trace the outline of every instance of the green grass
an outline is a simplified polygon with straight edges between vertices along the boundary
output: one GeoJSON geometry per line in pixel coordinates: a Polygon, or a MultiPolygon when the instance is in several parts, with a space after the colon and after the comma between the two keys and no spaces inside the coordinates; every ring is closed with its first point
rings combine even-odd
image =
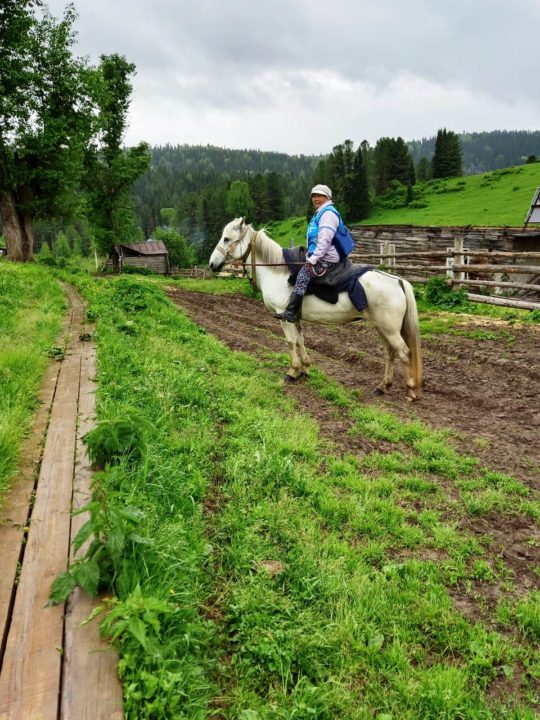
{"type": "Polygon", "coordinates": [[[307,222],[306,217],[292,217],[284,220],[271,222],[266,225],[266,230],[270,237],[280,244],[283,247],[289,247],[291,239],[297,245],[306,245],[306,240],[307,222]]]}
{"type": "MultiPolygon", "coordinates": [[[[396,209],[374,208],[367,218],[358,223],[351,221],[349,225],[369,225],[406,224],[422,226],[503,226],[522,227],[536,188],[540,186],[540,162],[498,170],[484,174],[432,181],[425,183],[417,183],[414,188],[416,202],[427,207],[407,207],[396,209]]],[[[268,224],[267,229],[272,238],[285,247],[289,245],[289,239],[294,239],[296,244],[305,244],[306,218],[296,217],[268,224]]]]}
{"type": "Polygon", "coordinates": [[[535,191],[540,184],[540,163],[507,168],[483,174],[444,180],[435,180],[415,186],[415,199],[427,205],[422,208],[374,209],[368,218],[362,221],[361,225],[384,224],[409,224],[423,226],[464,226],[468,225],[485,226],[522,226],[535,191]]]}
{"type": "Polygon", "coordinates": [[[9,486],[17,467],[21,445],[28,431],[32,415],[37,406],[37,400],[41,379],[49,359],[47,353],[57,340],[62,316],[65,309],[65,302],[61,288],[48,271],[35,265],[21,265],[2,260],[0,264],[0,495],[0,502],[9,486]]]}
{"type": "Polygon", "coordinates": [[[173,279],[167,278],[161,281],[172,287],[178,287],[191,291],[204,292],[217,295],[226,294],[235,294],[253,297],[253,292],[247,279],[228,278],[206,279],[187,278],[183,279],[173,279]]]}
{"type": "Polygon", "coordinates": [[[351,432],[386,442],[389,450],[360,457],[337,456],[312,419],[299,413],[281,391],[280,367],[262,365],[249,356],[228,350],[166,301],[155,281],[135,277],[93,281],[79,274],[75,279],[87,296],[97,321],[99,372],[98,415],[102,428],[121,427],[129,430],[125,455],[118,452],[121,435],[104,431],[101,436],[118,438],[106,467],[97,475],[89,531],[94,536],[94,554],[77,578],[88,586],[100,580],[115,596],[104,628],[120,647],[127,718],[219,718],[265,720],[282,718],[357,719],[532,719],[537,711],[540,654],[532,639],[538,638],[538,597],[533,593],[518,599],[503,561],[490,552],[490,537],[472,534],[464,521],[492,512],[538,518],[538,503],[528,488],[508,476],[493,473],[453,450],[448,435],[350,400],[342,387],[315,372],[310,385],[351,420],[351,432]],[[474,622],[456,611],[449,590],[503,583],[509,589],[495,610],[486,609],[474,622]],[[488,696],[493,681],[506,688],[499,700],[488,696]],[[135,454],[129,429],[138,417],[135,454]],[[512,688],[511,677],[520,675],[519,691],[512,688]]]}

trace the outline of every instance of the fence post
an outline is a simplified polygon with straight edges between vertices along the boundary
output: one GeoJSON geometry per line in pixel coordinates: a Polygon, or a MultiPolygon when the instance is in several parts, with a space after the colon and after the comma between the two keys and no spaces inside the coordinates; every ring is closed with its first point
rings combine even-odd
{"type": "Polygon", "coordinates": [[[396,247],[394,243],[389,242],[388,245],[388,251],[391,256],[389,259],[388,265],[392,267],[395,267],[396,263],[395,253],[396,251],[396,247]]]}
{"type": "Polygon", "coordinates": [[[388,264],[387,260],[389,259],[383,256],[390,254],[389,253],[389,241],[384,241],[380,243],[380,264],[382,265],[386,265],[388,264]]]}
{"type": "MultiPolygon", "coordinates": [[[[464,239],[462,238],[454,238],[454,265],[464,265],[464,257],[463,253],[464,239]]],[[[465,274],[462,270],[457,272],[453,271],[452,276],[453,283],[460,280],[464,280],[465,274]]]]}

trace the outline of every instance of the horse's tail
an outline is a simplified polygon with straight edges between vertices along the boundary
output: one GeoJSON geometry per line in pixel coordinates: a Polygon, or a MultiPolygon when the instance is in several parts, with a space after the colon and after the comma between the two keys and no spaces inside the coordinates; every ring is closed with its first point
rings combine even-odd
{"type": "Polygon", "coordinates": [[[416,302],[413,287],[407,280],[401,279],[400,283],[404,291],[406,298],[406,312],[403,321],[401,331],[401,335],[410,351],[410,362],[411,376],[414,380],[416,389],[421,389],[423,381],[423,368],[420,339],[420,332],[416,302]]]}

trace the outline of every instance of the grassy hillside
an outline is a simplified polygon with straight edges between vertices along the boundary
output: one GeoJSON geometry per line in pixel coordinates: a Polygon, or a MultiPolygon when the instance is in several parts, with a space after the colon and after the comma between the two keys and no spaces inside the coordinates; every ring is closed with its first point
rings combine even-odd
{"type": "MultiPolygon", "coordinates": [[[[362,225],[405,224],[424,226],[458,225],[497,226],[522,226],[536,188],[540,186],[540,163],[507,168],[479,175],[418,183],[414,189],[415,197],[411,206],[393,209],[388,207],[375,207],[369,217],[360,223],[349,223],[362,225]]],[[[306,218],[290,218],[280,223],[271,223],[267,228],[272,237],[285,247],[291,238],[299,243],[305,238],[306,218]]]]}
{"type": "Polygon", "coordinates": [[[368,219],[364,220],[362,224],[462,225],[522,226],[535,190],[540,184],[540,163],[507,168],[484,174],[444,180],[433,180],[415,187],[415,198],[412,206],[396,209],[375,209],[368,219]]]}
{"type": "Polygon", "coordinates": [[[62,289],[46,269],[37,265],[13,263],[1,259],[0,264],[0,494],[0,502],[16,471],[21,445],[28,430],[32,414],[35,410],[40,383],[58,335],[65,304],[62,289]]]}

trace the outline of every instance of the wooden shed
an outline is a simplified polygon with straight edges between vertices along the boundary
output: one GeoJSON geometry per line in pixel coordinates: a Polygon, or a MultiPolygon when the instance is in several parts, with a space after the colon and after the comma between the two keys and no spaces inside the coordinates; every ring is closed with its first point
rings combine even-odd
{"type": "Polygon", "coordinates": [[[115,245],[109,257],[108,264],[112,265],[112,269],[116,272],[121,272],[126,267],[134,267],[145,268],[159,274],[169,274],[170,269],[168,252],[166,246],[162,241],[152,240],[139,243],[128,243],[115,245]]]}

